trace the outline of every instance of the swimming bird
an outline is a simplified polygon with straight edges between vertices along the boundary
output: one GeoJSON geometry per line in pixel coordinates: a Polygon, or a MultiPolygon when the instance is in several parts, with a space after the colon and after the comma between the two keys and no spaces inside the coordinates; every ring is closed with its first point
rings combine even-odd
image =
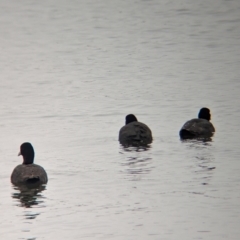
{"type": "Polygon", "coordinates": [[[179,133],[181,139],[201,138],[208,138],[212,137],[215,131],[215,129],[212,123],[210,122],[211,118],[210,110],[207,108],[201,108],[198,115],[198,118],[192,119],[186,122],[181,129],[179,133]]]}
{"type": "Polygon", "coordinates": [[[119,132],[119,142],[124,145],[146,145],[151,143],[153,139],[152,137],[152,133],[150,129],[146,124],[139,122],[138,121],[134,114],[130,114],[126,116],[125,126],[122,127],[119,132]]]}
{"type": "Polygon", "coordinates": [[[15,167],[15,168],[12,173],[11,177],[11,181],[14,185],[29,184],[43,184],[47,183],[48,179],[47,174],[43,167],[33,163],[34,159],[34,151],[33,147],[31,143],[25,142],[20,147],[20,151],[18,155],[18,156],[22,155],[23,157],[23,163],[15,167]]]}

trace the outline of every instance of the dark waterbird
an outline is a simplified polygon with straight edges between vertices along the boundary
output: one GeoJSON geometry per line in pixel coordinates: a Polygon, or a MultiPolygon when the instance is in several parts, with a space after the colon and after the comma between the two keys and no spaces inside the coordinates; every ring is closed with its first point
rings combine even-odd
{"type": "Polygon", "coordinates": [[[20,147],[20,151],[18,155],[22,155],[23,157],[23,163],[15,167],[15,168],[12,173],[11,178],[11,182],[15,185],[20,185],[24,184],[35,185],[43,184],[47,183],[48,179],[47,174],[43,167],[33,163],[34,159],[34,150],[31,144],[27,142],[24,142],[20,147]]]}
{"type": "Polygon", "coordinates": [[[210,122],[211,118],[210,110],[207,108],[203,108],[199,110],[198,118],[192,119],[186,122],[181,129],[179,133],[181,139],[185,139],[202,138],[211,138],[213,135],[215,131],[215,129],[212,123],[210,122]]]}
{"type": "Polygon", "coordinates": [[[130,114],[126,116],[125,126],[122,127],[119,132],[119,142],[123,145],[131,145],[133,146],[146,145],[151,143],[153,139],[152,137],[152,133],[150,129],[146,124],[139,122],[138,121],[134,114],[130,114]]]}

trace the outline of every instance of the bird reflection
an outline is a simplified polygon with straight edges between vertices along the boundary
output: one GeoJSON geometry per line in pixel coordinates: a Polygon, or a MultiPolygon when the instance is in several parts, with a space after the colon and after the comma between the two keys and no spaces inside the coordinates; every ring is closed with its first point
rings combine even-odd
{"type": "Polygon", "coordinates": [[[127,166],[128,166],[127,173],[130,174],[135,174],[133,175],[142,174],[146,174],[150,172],[151,170],[152,169],[148,167],[149,161],[152,159],[150,158],[140,158],[130,157],[127,162],[126,164],[121,164],[127,166]]]}
{"type": "MultiPolygon", "coordinates": [[[[40,193],[46,189],[46,186],[44,185],[32,186],[25,185],[21,185],[23,186],[13,186],[13,188],[15,191],[16,192],[12,193],[12,198],[15,199],[16,199],[21,203],[16,205],[22,207],[26,208],[30,208],[34,206],[36,206],[42,203],[43,203],[43,197],[40,193]]],[[[35,217],[31,215],[30,218],[35,218],[36,216],[35,217]]]]}
{"type": "Polygon", "coordinates": [[[194,138],[192,139],[180,139],[181,142],[186,143],[200,144],[204,144],[209,145],[207,144],[212,142],[212,138],[194,138]]]}
{"type": "Polygon", "coordinates": [[[148,145],[144,146],[134,146],[136,147],[130,146],[127,147],[122,145],[120,153],[126,155],[126,158],[124,158],[124,162],[121,165],[127,168],[123,171],[134,178],[131,180],[140,180],[142,174],[146,174],[150,172],[152,168],[148,165],[150,164],[152,159],[149,155],[151,154],[147,152],[151,149],[151,145],[148,145]]]}
{"type": "Polygon", "coordinates": [[[181,140],[182,143],[187,145],[186,146],[190,149],[196,150],[199,149],[206,149],[210,147],[212,147],[213,142],[211,138],[205,138],[203,139],[189,139],[181,140]]]}
{"type": "Polygon", "coordinates": [[[194,172],[198,175],[200,175],[203,182],[202,181],[202,185],[208,185],[210,180],[211,179],[213,174],[213,170],[217,168],[213,166],[212,167],[212,163],[214,159],[212,155],[207,156],[201,155],[203,156],[196,156],[197,162],[197,166],[198,164],[199,169],[194,172]]]}
{"type": "Polygon", "coordinates": [[[147,151],[151,149],[151,145],[147,145],[135,146],[130,146],[124,145],[126,146],[121,146],[121,149],[126,152],[142,152],[147,151]]]}
{"type": "Polygon", "coordinates": [[[213,166],[215,158],[213,148],[214,148],[213,144],[212,139],[208,138],[210,139],[201,139],[183,140],[183,141],[186,145],[188,150],[192,150],[190,151],[191,157],[195,158],[195,161],[191,162],[195,164],[190,167],[194,167],[195,180],[199,180],[201,185],[209,185],[214,172],[215,168],[217,167],[213,166]]]}

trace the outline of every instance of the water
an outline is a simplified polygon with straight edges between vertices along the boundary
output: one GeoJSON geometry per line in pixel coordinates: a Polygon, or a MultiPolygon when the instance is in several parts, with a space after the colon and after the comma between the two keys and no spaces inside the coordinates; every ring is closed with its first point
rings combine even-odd
{"type": "Polygon", "coordinates": [[[239,40],[240,34],[239,1],[156,1],[96,1],[48,1],[34,2],[26,0],[21,2],[13,0],[0,2],[0,57],[1,71],[0,92],[1,172],[0,235],[2,239],[193,239],[239,239],[240,233],[238,226],[240,219],[239,187],[240,183],[239,142],[239,93],[240,59],[239,40]],[[36,156],[35,162],[46,168],[49,178],[46,188],[33,191],[19,190],[11,185],[10,176],[14,167],[23,160],[17,156],[21,142],[30,141],[35,148],[36,156]],[[124,116],[132,112],[152,129],[154,140],[150,148],[145,149],[123,148],[118,144],[118,131],[124,124],[124,116]],[[200,107],[210,107],[212,114],[212,119],[216,132],[212,142],[180,142],[178,132],[184,122],[196,116],[200,107]]]}

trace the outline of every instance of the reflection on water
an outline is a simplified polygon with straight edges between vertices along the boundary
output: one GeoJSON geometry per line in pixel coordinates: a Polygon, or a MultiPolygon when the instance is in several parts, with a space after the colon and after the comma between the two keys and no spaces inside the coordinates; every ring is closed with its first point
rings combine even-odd
{"type": "Polygon", "coordinates": [[[201,156],[196,156],[198,169],[196,171],[195,169],[196,178],[200,178],[199,179],[202,185],[209,185],[211,180],[213,176],[214,171],[212,170],[216,169],[216,167],[212,165],[214,161],[214,159],[212,155],[206,156],[205,157],[204,154],[201,156]]]}
{"type": "Polygon", "coordinates": [[[143,145],[141,146],[121,146],[121,148],[123,151],[130,152],[142,152],[147,151],[151,149],[151,145],[143,145]]]}
{"type": "MultiPolygon", "coordinates": [[[[30,187],[25,185],[23,186],[15,186],[12,188],[16,191],[14,193],[13,191],[12,197],[13,199],[17,199],[19,201],[17,204],[17,206],[21,207],[30,208],[34,206],[38,206],[38,205],[43,203],[44,202],[43,200],[44,198],[42,194],[40,193],[46,189],[46,187],[45,185],[41,185],[37,187],[30,187]],[[19,203],[20,201],[20,205],[19,203]]],[[[30,215],[26,214],[27,218],[34,218],[39,214],[30,215]]]]}
{"type": "Polygon", "coordinates": [[[217,168],[213,165],[215,160],[212,142],[212,139],[193,139],[191,140],[185,140],[181,142],[186,143],[186,145],[188,150],[191,150],[191,154],[194,160],[194,165],[190,167],[193,168],[195,176],[195,180],[199,180],[201,185],[209,185],[213,175],[214,171],[217,168]]]}
{"type": "Polygon", "coordinates": [[[151,155],[149,151],[152,147],[149,145],[147,145],[143,146],[139,146],[135,147],[131,146],[132,147],[126,147],[122,146],[121,149],[120,153],[122,154],[126,154],[126,158],[124,162],[120,164],[126,168],[124,172],[128,174],[129,175],[133,175],[134,179],[132,180],[137,180],[141,179],[141,177],[136,175],[146,174],[150,172],[151,170],[150,164],[152,159],[151,155]]]}
{"type": "Polygon", "coordinates": [[[127,149],[134,150],[132,149],[138,150],[151,148],[151,145],[143,143],[144,142],[133,142],[129,143],[120,143],[121,146],[127,150],[127,149]]]}
{"type": "Polygon", "coordinates": [[[126,170],[128,174],[135,174],[133,175],[140,174],[146,174],[150,172],[151,170],[151,168],[147,165],[149,165],[152,158],[142,157],[144,158],[136,157],[129,157],[127,160],[127,162],[122,164],[122,166],[127,166],[128,168],[126,170]]]}
{"type": "Polygon", "coordinates": [[[210,138],[206,139],[192,139],[182,140],[180,141],[184,144],[186,144],[187,148],[191,149],[196,152],[196,150],[200,150],[209,149],[207,148],[212,147],[212,139],[210,138]]]}
{"type": "MultiPolygon", "coordinates": [[[[20,229],[21,229],[22,234],[27,235],[32,235],[31,226],[32,222],[42,213],[39,211],[35,211],[37,207],[38,208],[43,207],[44,199],[44,195],[43,197],[42,192],[46,189],[46,185],[40,185],[36,186],[31,184],[32,185],[27,185],[13,186],[14,193],[13,191],[12,195],[12,199],[16,200],[16,206],[23,208],[23,215],[26,220],[23,222],[20,229]]],[[[23,236],[25,237],[20,239],[34,240],[38,238],[32,236],[31,237],[27,236],[23,236]]]]}
{"type": "Polygon", "coordinates": [[[188,142],[186,143],[191,143],[195,146],[200,145],[200,146],[205,145],[210,145],[207,143],[212,142],[212,138],[195,138],[193,139],[181,139],[180,138],[181,142],[185,143],[188,142]]]}

